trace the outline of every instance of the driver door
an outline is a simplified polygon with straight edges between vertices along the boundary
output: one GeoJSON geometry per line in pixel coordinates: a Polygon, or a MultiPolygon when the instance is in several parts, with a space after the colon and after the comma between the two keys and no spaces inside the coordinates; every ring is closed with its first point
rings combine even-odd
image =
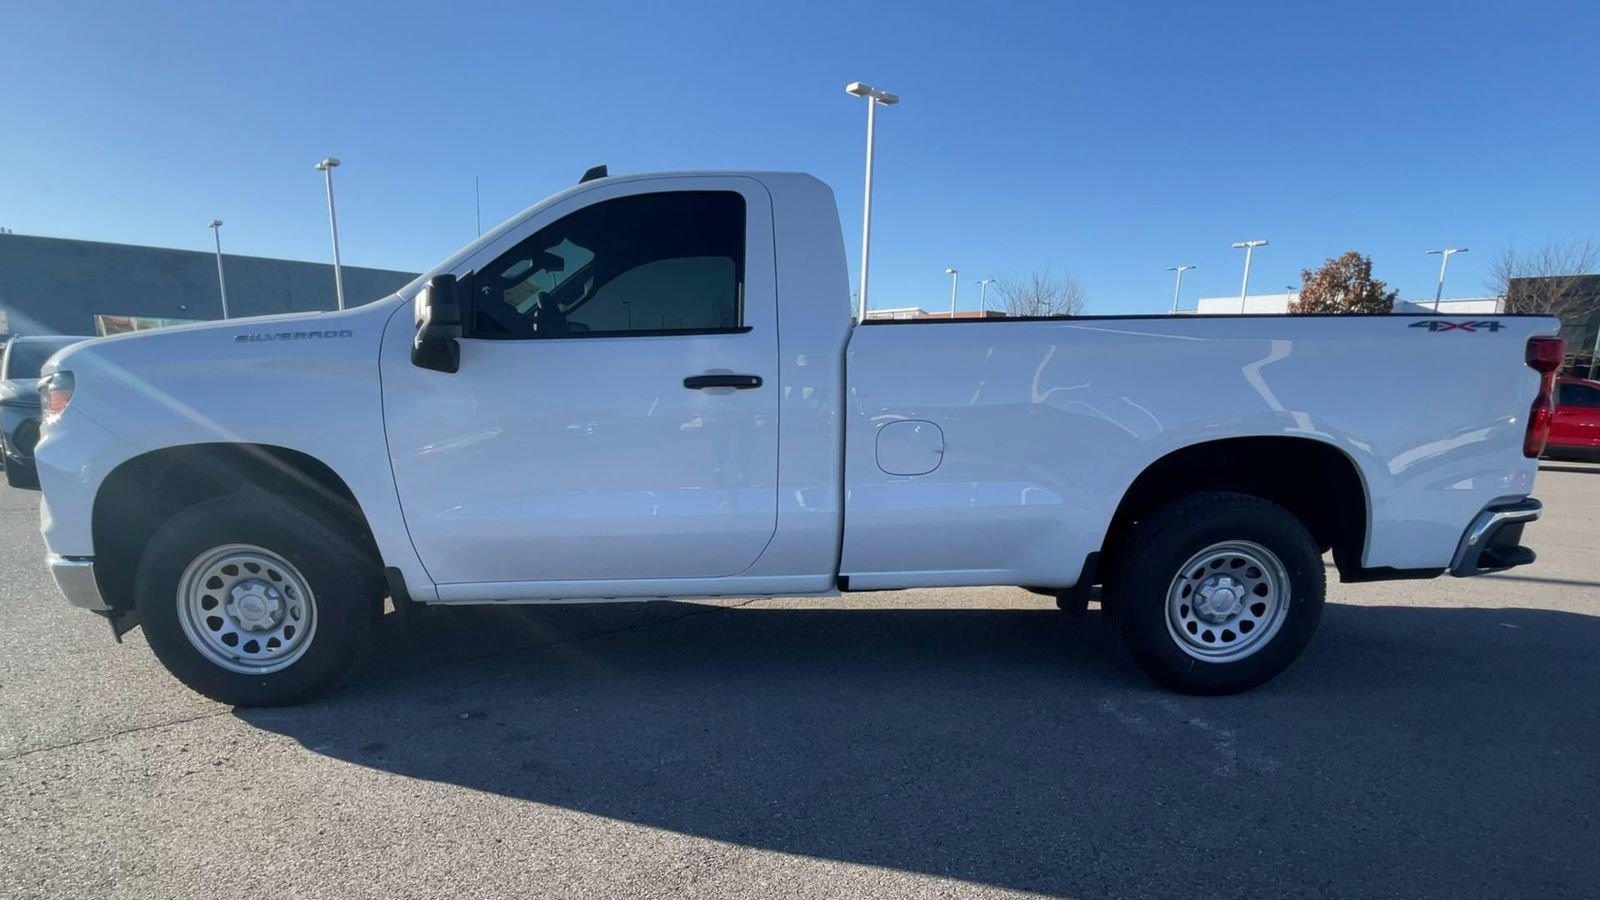
{"type": "Polygon", "coordinates": [[[552,205],[469,259],[456,274],[472,293],[456,374],[417,368],[408,361],[409,329],[392,323],[383,355],[384,411],[395,480],[412,540],[442,599],[487,594],[451,590],[451,586],[495,584],[495,597],[606,596],[602,581],[724,578],[745,571],[758,559],[776,529],[778,410],[776,305],[770,204],[758,183],[739,177],[683,177],[597,186],[552,205]]]}

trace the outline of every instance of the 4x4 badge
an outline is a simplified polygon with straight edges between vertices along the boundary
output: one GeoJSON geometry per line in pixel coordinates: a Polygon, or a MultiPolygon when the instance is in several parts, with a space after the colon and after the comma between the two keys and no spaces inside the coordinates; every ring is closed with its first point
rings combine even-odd
{"type": "Polygon", "coordinates": [[[1483,330],[1491,332],[1496,332],[1503,328],[1503,323],[1495,320],[1484,320],[1455,322],[1446,320],[1435,319],[1413,322],[1409,327],[1414,328],[1425,328],[1431,332],[1439,332],[1457,330],[1472,332],[1483,330]]]}

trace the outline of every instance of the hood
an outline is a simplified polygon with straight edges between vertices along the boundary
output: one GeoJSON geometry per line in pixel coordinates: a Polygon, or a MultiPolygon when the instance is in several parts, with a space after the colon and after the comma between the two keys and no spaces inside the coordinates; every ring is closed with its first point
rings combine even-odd
{"type": "Polygon", "coordinates": [[[409,330],[408,310],[396,296],[385,300],[344,311],[236,319],[95,339],[58,352],[45,366],[48,372],[71,371],[74,388],[65,415],[85,419],[141,451],[198,442],[260,443],[296,449],[322,445],[330,421],[365,416],[371,435],[382,441],[380,374],[382,339],[391,320],[409,330]]]}
{"type": "Polygon", "coordinates": [[[320,346],[337,355],[339,344],[352,336],[359,327],[387,319],[400,299],[395,296],[342,311],[311,311],[217,320],[107,336],[76,344],[56,354],[43,366],[42,376],[61,369],[73,369],[101,360],[156,362],[177,361],[184,358],[224,356],[234,358],[275,345],[292,345],[303,351],[320,346]]]}

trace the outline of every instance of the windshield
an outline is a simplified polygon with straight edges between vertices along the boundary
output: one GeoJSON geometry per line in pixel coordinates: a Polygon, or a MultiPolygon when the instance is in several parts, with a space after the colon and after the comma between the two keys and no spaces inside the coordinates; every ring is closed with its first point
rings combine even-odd
{"type": "Polygon", "coordinates": [[[0,375],[7,379],[26,379],[39,377],[42,366],[56,351],[84,339],[75,337],[60,337],[62,338],[15,339],[9,343],[4,352],[3,363],[0,363],[0,375]]]}

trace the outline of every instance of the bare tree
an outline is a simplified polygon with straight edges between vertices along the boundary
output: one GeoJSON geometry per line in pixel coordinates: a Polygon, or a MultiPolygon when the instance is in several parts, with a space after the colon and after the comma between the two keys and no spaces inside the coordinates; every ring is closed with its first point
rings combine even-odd
{"type": "Polygon", "coordinates": [[[1591,272],[1600,260],[1600,248],[1592,241],[1573,241],[1564,243],[1550,242],[1531,252],[1520,252],[1511,247],[1504,250],[1491,265],[1489,284],[1497,296],[1505,300],[1505,311],[1509,313],[1535,313],[1558,316],[1566,325],[1583,320],[1600,305],[1600,297],[1581,289],[1583,276],[1591,272]]]}
{"type": "Polygon", "coordinates": [[[1085,294],[1080,282],[1070,272],[1057,276],[1049,268],[1022,276],[1013,276],[997,279],[995,286],[998,294],[1005,302],[1007,315],[1015,317],[1073,316],[1082,314],[1087,306],[1085,294]]]}

